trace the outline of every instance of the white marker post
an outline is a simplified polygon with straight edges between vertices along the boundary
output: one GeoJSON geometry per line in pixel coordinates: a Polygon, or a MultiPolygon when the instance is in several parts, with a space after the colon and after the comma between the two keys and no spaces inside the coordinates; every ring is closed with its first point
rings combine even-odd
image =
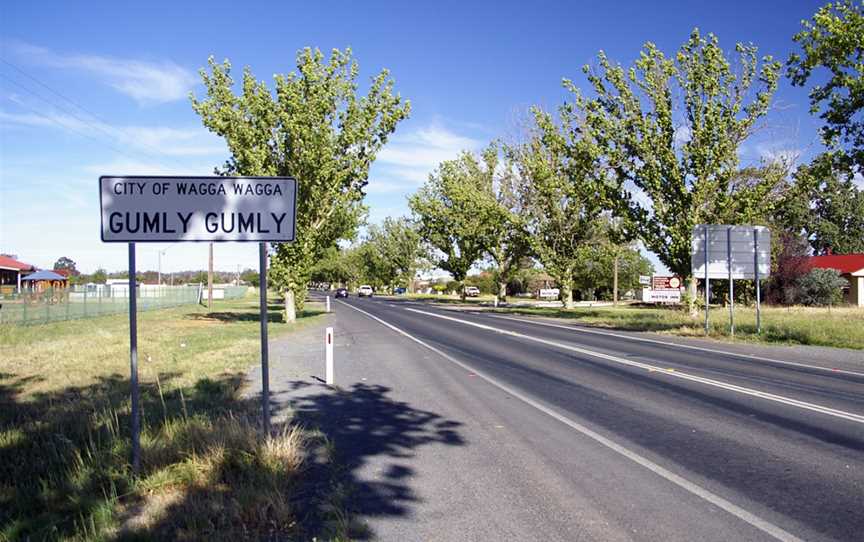
{"type": "Polygon", "coordinates": [[[328,296],[330,295],[326,296],[326,312],[329,313],[331,312],[330,301],[330,297],[328,296]]]}
{"type": "Polygon", "coordinates": [[[335,381],[334,370],[333,345],[333,327],[327,327],[325,334],[325,379],[327,385],[333,385],[335,381]]]}

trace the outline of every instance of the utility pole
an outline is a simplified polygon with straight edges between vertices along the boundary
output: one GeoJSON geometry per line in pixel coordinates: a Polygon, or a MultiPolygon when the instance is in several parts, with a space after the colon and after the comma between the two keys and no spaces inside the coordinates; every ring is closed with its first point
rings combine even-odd
{"type": "Polygon", "coordinates": [[[618,252],[616,247],[613,263],[613,305],[618,305],[618,277],[619,257],[618,252]]]}
{"type": "Polygon", "coordinates": [[[208,281],[208,310],[212,309],[213,283],[213,242],[210,242],[209,247],[208,281]]]}

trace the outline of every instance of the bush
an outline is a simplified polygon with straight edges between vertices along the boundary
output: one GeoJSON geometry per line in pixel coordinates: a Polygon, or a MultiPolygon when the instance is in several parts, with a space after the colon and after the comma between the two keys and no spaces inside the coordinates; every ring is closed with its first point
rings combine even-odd
{"type": "Polygon", "coordinates": [[[798,303],[805,305],[816,305],[818,306],[838,304],[842,299],[842,289],[848,285],[847,281],[841,277],[839,271],[832,269],[824,269],[814,268],[797,280],[798,291],[798,303]]]}

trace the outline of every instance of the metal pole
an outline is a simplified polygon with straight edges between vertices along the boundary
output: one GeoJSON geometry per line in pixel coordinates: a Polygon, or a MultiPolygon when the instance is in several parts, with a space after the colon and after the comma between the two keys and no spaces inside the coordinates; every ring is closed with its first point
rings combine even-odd
{"type": "Polygon", "coordinates": [[[731,248],[731,238],[732,226],[727,229],[727,265],[729,281],[730,320],[730,335],[734,337],[734,285],[732,275],[731,248]]]}
{"type": "Polygon", "coordinates": [[[208,277],[208,303],[207,305],[209,311],[212,307],[213,285],[213,242],[210,242],[209,247],[208,277]]]}
{"type": "Polygon", "coordinates": [[[614,257],[613,266],[613,305],[618,305],[618,273],[619,257],[618,252],[616,246],[616,252],[614,257]]]}
{"type": "Polygon", "coordinates": [[[262,402],[263,424],[265,435],[270,436],[269,389],[269,372],[268,329],[267,284],[267,249],[266,242],[259,243],[259,259],[260,321],[261,349],[262,379],[262,402]]]}
{"type": "Polygon", "coordinates": [[[759,252],[758,233],[758,229],[754,228],[753,232],[754,236],[754,275],[756,295],[756,314],[757,334],[761,334],[761,294],[759,270],[759,252]]]}
{"type": "Polygon", "coordinates": [[[704,225],[704,247],[705,281],[705,330],[706,336],[709,332],[709,315],[710,293],[710,283],[708,266],[709,264],[709,239],[708,226],[704,225]]]}
{"type": "Polygon", "coordinates": [[[135,243],[129,243],[128,248],[129,282],[129,298],[130,348],[130,368],[131,402],[132,461],[133,473],[137,474],[140,466],[140,441],[139,390],[137,360],[138,356],[137,347],[137,314],[136,281],[135,243]]]}

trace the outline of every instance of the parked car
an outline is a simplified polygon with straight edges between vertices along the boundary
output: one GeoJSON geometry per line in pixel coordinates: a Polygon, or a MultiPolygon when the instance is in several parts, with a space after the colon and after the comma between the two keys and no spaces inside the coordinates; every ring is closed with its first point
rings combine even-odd
{"type": "Polygon", "coordinates": [[[468,297],[477,297],[480,295],[480,291],[478,287],[474,286],[466,286],[464,292],[465,290],[465,295],[468,297]]]}
{"type": "Polygon", "coordinates": [[[358,290],[358,296],[361,297],[372,297],[373,295],[373,289],[371,286],[367,285],[361,285],[358,290]]]}
{"type": "Polygon", "coordinates": [[[398,287],[394,289],[394,294],[397,295],[403,295],[407,293],[407,289],[403,287],[398,287]]]}
{"type": "Polygon", "coordinates": [[[338,288],[335,292],[335,298],[348,298],[348,292],[347,288],[338,288]]]}

